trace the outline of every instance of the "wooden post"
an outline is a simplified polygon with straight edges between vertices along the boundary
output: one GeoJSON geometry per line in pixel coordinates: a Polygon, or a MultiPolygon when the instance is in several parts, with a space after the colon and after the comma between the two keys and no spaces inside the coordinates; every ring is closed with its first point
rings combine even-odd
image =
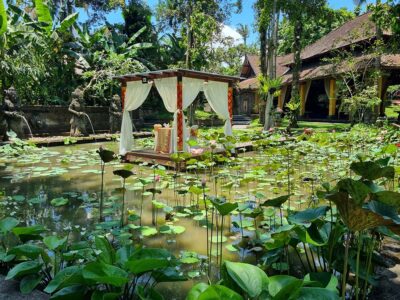
{"type": "Polygon", "coordinates": [[[300,86],[300,116],[304,116],[305,112],[305,101],[306,83],[301,83],[300,86]]]}
{"type": "Polygon", "coordinates": [[[177,125],[177,139],[178,139],[177,143],[178,147],[177,151],[182,151],[183,149],[183,142],[184,144],[183,137],[183,113],[182,109],[183,105],[182,82],[182,76],[178,76],[177,79],[177,110],[178,108],[177,120],[178,124],[177,125]]]}
{"type": "Polygon", "coordinates": [[[283,105],[284,99],[282,93],[283,87],[281,87],[280,91],[281,91],[278,97],[278,102],[277,106],[279,109],[283,109],[283,105]]]}
{"type": "Polygon", "coordinates": [[[126,81],[123,81],[121,85],[121,102],[122,112],[124,109],[125,103],[126,89],[126,85],[127,87],[126,81]]]}
{"type": "Polygon", "coordinates": [[[336,114],[336,100],[337,102],[336,95],[336,80],[334,79],[330,79],[329,86],[329,117],[331,118],[335,116],[336,114]]]}
{"type": "Polygon", "coordinates": [[[228,108],[230,119],[231,125],[234,125],[232,124],[233,118],[233,88],[231,83],[229,83],[228,92],[228,96],[227,94],[228,100],[228,108]]]}
{"type": "Polygon", "coordinates": [[[385,114],[385,104],[387,88],[387,78],[380,76],[378,80],[378,96],[381,100],[381,102],[377,107],[375,112],[382,116],[385,114]]]}

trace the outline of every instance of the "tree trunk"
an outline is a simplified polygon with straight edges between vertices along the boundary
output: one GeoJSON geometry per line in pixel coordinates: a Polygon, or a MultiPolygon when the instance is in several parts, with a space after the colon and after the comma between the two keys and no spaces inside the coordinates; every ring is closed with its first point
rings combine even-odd
{"type": "MultiPolygon", "coordinates": [[[[192,66],[191,63],[191,50],[193,46],[193,35],[191,27],[191,21],[192,7],[191,0],[188,1],[187,22],[187,47],[186,56],[185,67],[190,70],[192,66]]],[[[195,101],[190,105],[189,106],[187,112],[188,125],[190,126],[194,125],[195,117],[195,101]]]]}
{"type": "MultiPolygon", "coordinates": [[[[276,77],[276,64],[275,57],[277,42],[278,21],[276,9],[277,4],[277,0],[274,0],[273,4],[273,8],[271,17],[270,28],[270,33],[268,49],[268,76],[270,80],[275,79],[276,77]]],[[[266,105],[265,114],[264,131],[268,130],[274,126],[273,109],[273,101],[274,97],[273,93],[268,93],[267,101],[266,105]]]]}
{"type": "MultiPolygon", "coordinates": [[[[263,78],[267,76],[267,59],[266,55],[267,49],[267,29],[265,25],[260,25],[259,27],[260,41],[260,67],[263,78]]],[[[260,124],[264,125],[265,121],[265,101],[260,96],[259,105],[259,120],[260,124]]]]}
{"type": "MultiPolygon", "coordinates": [[[[382,30],[379,24],[376,24],[376,42],[378,49],[377,49],[378,54],[374,62],[374,66],[378,75],[376,79],[376,84],[377,88],[378,96],[382,100],[383,100],[382,89],[382,85],[380,88],[380,79],[382,75],[380,71],[381,71],[381,56],[383,44],[382,34],[383,36],[382,30]]],[[[381,102],[380,104],[373,108],[372,121],[374,124],[378,116],[379,115],[383,116],[385,113],[384,108],[384,104],[383,106],[381,102]],[[382,111],[380,111],[380,107],[382,107],[382,111]]],[[[381,1],[380,0],[376,0],[376,6],[381,5],[381,1]]]]}
{"type": "MultiPolygon", "coordinates": [[[[297,18],[294,25],[294,42],[293,44],[294,62],[292,74],[292,82],[291,101],[298,103],[300,102],[299,87],[299,82],[301,66],[301,39],[303,30],[303,26],[301,18],[297,18]]],[[[298,128],[298,120],[299,108],[297,108],[296,111],[292,112],[292,116],[289,127],[294,128],[298,128]]]]}

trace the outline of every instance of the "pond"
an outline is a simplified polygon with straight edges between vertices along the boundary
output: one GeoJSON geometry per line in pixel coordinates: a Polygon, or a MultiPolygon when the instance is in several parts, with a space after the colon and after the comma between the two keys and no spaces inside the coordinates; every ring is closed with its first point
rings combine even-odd
{"type": "MultiPolygon", "coordinates": [[[[363,144],[348,144],[343,138],[333,143],[334,135],[292,140],[277,135],[255,143],[255,151],[246,153],[244,149],[235,157],[225,158],[217,157],[218,166],[208,159],[201,161],[190,161],[188,170],[179,173],[174,170],[139,162],[133,165],[123,164],[116,160],[105,164],[104,187],[104,221],[99,222],[99,206],[101,183],[100,157],[97,151],[100,146],[117,152],[118,142],[111,142],[44,148],[31,148],[17,156],[7,155],[0,159],[0,218],[10,216],[19,219],[27,226],[43,224],[51,234],[62,236],[68,235],[71,241],[89,240],[96,232],[105,232],[123,244],[129,241],[138,244],[170,250],[183,264],[179,271],[190,279],[184,282],[162,283],[157,287],[167,299],[183,299],[194,283],[207,281],[206,270],[208,247],[212,247],[213,256],[222,256],[224,260],[251,262],[259,261],[260,248],[257,239],[266,240],[271,239],[271,232],[265,229],[288,225],[287,212],[320,206],[326,203],[317,193],[323,183],[333,185],[341,178],[348,176],[350,163],[361,155],[367,156],[374,152],[382,151],[382,145],[367,147],[363,144]],[[206,229],[204,202],[204,194],[238,204],[238,209],[228,214],[223,227],[223,234],[219,238],[223,245],[219,250],[215,241],[217,234],[206,229]],[[125,204],[124,208],[127,233],[117,235],[114,230],[118,226],[122,208],[122,179],[112,173],[120,169],[128,169],[136,174],[126,180],[125,204]],[[269,199],[275,199],[289,195],[282,207],[266,207],[259,216],[255,216],[256,208],[269,199]],[[246,237],[257,237],[246,244],[242,244],[246,237]],[[206,244],[207,238],[213,242],[206,244]]],[[[271,268],[279,272],[285,271],[290,265],[274,263],[271,268]]],[[[218,267],[214,257],[214,267],[211,272],[211,279],[218,279],[218,267]]],[[[336,208],[332,207],[325,217],[336,214],[336,208]]],[[[292,250],[289,255],[296,261],[296,254],[292,250]]]]}

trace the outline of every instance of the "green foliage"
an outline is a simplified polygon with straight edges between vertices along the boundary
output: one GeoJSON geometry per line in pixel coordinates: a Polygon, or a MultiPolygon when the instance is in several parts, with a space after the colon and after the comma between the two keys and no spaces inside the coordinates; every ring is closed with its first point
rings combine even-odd
{"type": "Polygon", "coordinates": [[[44,0],[34,0],[35,8],[36,14],[37,12],[38,21],[43,23],[45,24],[44,27],[45,28],[47,32],[50,32],[51,31],[53,26],[53,21],[50,12],[49,8],[45,2],[42,1],[44,0]]]}
{"type": "Polygon", "coordinates": [[[359,92],[354,94],[347,98],[342,99],[341,110],[347,113],[354,122],[359,123],[364,121],[365,115],[367,111],[372,109],[377,106],[381,103],[381,99],[377,95],[377,90],[376,86],[368,86],[363,89],[359,92]]]}
{"type": "Polygon", "coordinates": [[[6,11],[3,0],[1,0],[0,3],[0,36],[7,31],[7,16],[6,11]]]}
{"type": "MultiPolygon", "coordinates": [[[[303,48],[313,43],[333,30],[341,26],[341,25],[355,17],[354,13],[350,12],[346,8],[334,9],[324,5],[319,14],[314,17],[309,19],[304,25],[303,34],[301,41],[301,47],[303,48]]],[[[293,25],[286,16],[282,21],[279,32],[279,37],[278,54],[281,55],[292,53],[292,47],[294,39],[293,31],[294,31],[293,25]]]]}

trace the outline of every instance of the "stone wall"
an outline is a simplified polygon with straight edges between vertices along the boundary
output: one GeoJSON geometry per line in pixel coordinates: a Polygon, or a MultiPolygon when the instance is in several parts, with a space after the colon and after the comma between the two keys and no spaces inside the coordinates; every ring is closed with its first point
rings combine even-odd
{"type": "MultiPolygon", "coordinates": [[[[24,106],[21,108],[32,129],[34,135],[59,135],[68,134],[70,129],[70,121],[71,115],[68,111],[68,107],[64,106],[24,106]]],[[[105,132],[109,131],[109,116],[108,107],[100,107],[86,106],[85,111],[89,116],[93,124],[93,126],[96,132],[105,132]]],[[[136,119],[135,124],[138,124],[139,112],[133,112],[133,118],[136,119]]],[[[91,128],[88,122],[87,127],[88,132],[91,133],[91,128]]]]}
{"type": "MultiPolygon", "coordinates": [[[[68,135],[70,130],[70,121],[71,115],[68,111],[68,106],[24,106],[21,108],[31,128],[34,135],[68,135]]],[[[172,121],[172,113],[169,119],[150,109],[135,110],[131,113],[133,122],[138,130],[144,126],[151,126],[157,123],[168,123],[172,121]],[[161,118],[155,118],[158,114],[161,118]]],[[[109,132],[109,116],[108,107],[101,107],[87,106],[84,111],[89,115],[96,133],[109,132]]],[[[198,124],[201,126],[222,126],[223,122],[216,117],[208,120],[198,120],[198,124]]],[[[87,129],[88,133],[91,133],[91,129],[89,123],[87,123],[87,129]]]]}

